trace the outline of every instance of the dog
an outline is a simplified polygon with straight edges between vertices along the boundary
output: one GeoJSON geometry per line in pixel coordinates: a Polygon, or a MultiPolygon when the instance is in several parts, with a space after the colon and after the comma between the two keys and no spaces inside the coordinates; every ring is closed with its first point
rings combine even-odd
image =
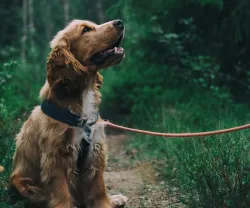
{"type": "Polygon", "coordinates": [[[108,197],[105,186],[103,175],[106,163],[106,152],[104,126],[98,113],[98,109],[101,99],[100,89],[102,85],[103,79],[98,70],[121,63],[126,54],[120,44],[124,36],[124,26],[121,20],[110,21],[100,25],[85,20],[74,20],[58,33],[50,43],[51,51],[47,60],[47,79],[40,92],[40,97],[43,102],[41,106],[36,106],[16,137],[16,149],[13,159],[13,169],[10,179],[10,186],[15,188],[21,195],[36,203],[45,202],[45,207],[54,208],[113,208],[126,205],[127,197],[120,194],[108,197]]]}

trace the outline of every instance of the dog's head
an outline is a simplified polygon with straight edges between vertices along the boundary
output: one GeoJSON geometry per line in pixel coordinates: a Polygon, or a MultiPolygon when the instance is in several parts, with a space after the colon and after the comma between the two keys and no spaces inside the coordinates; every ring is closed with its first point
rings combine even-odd
{"type": "Polygon", "coordinates": [[[73,102],[73,100],[79,103],[82,96],[83,90],[93,88],[96,92],[102,86],[102,77],[99,73],[98,70],[120,63],[124,57],[124,50],[119,46],[124,36],[124,28],[122,20],[115,20],[99,25],[89,21],[77,20],[73,20],[66,28],[61,31],[59,31],[52,41],[50,45],[52,49],[47,61],[47,81],[41,91],[40,95],[42,99],[49,99],[54,102],[63,103],[66,105],[73,102]]]}
{"type": "Polygon", "coordinates": [[[108,67],[120,63],[124,56],[124,52],[123,48],[119,47],[124,35],[124,28],[122,20],[116,20],[112,21],[99,25],[89,21],[78,20],[74,20],[63,30],[58,32],[57,34],[51,42],[52,54],[54,53],[54,56],[49,56],[60,64],[72,65],[77,72],[77,70],[88,71],[96,71],[100,69],[108,67]]]}

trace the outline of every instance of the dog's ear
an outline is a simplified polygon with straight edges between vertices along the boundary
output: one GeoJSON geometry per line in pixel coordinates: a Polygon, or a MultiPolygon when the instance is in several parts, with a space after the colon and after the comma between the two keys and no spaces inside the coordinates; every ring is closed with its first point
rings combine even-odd
{"type": "Polygon", "coordinates": [[[68,68],[73,68],[76,73],[78,73],[87,72],[87,68],[82,65],[74,56],[71,52],[70,49],[70,45],[69,40],[65,37],[60,37],[62,36],[59,32],[51,42],[51,46],[52,50],[47,60],[47,78],[50,85],[57,79],[56,74],[59,74],[53,70],[57,70],[57,68],[67,67],[68,68]]]}

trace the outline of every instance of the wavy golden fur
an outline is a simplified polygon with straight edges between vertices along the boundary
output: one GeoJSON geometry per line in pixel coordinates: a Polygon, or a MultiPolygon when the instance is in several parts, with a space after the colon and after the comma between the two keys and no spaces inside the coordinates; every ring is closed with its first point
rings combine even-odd
{"type": "MultiPolygon", "coordinates": [[[[17,189],[21,195],[36,203],[44,203],[41,207],[60,208],[70,208],[74,207],[85,208],[106,208],[117,207],[125,204],[127,198],[121,195],[116,195],[109,198],[106,192],[103,176],[106,163],[106,152],[104,127],[100,124],[101,118],[92,127],[91,144],[89,152],[82,162],[82,167],[80,173],[76,172],[77,163],[77,159],[80,149],[80,143],[85,134],[81,128],[71,126],[53,119],[44,114],[39,106],[37,106],[23,125],[20,132],[16,137],[16,149],[13,164],[13,171],[10,178],[11,186],[17,189]]],[[[46,99],[57,105],[58,107],[68,109],[86,119],[91,121],[97,113],[101,98],[99,90],[103,82],[102,77],[97,70],[117,64],[125,57],[122,49],[112,49],[123,37],[123,27],[121,27],[121,21],[111,21],[101,25],[97,25],[88,21],[74,20],[63,30],[58,33],[51,42],[51,52],[47,61],[47,79],[39,94],[42,100],[46,99]],[[103,59],[101,63],[97,63],[91,59],[94,55],[100,53],[103,59]],[[108,53],[102,52],[108,50],[108,53]]]]}

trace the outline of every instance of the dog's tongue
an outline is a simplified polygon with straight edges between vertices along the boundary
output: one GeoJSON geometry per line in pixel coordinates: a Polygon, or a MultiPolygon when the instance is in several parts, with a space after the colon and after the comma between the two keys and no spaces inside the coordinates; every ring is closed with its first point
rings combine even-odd
{"type": "Polygon", "coordinates": [[[105,63],[104,62],[107,57],[114,55],[123,54],[124,54],[124,49],[121,47],[115,47],[111,49],[109,49],[107,50],[96,54],[91,57],[91,61],[92,61],[97,64],[105,63]]]}

